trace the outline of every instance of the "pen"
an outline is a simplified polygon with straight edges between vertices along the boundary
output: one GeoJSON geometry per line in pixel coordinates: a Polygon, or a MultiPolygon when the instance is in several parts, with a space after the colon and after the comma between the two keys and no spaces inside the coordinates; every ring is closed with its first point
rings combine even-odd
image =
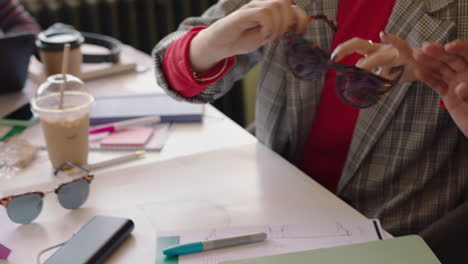
{"type": "Polygon", "coordinates": [[[112,159],[99,162],[93,164],[89,164],[84,168],[91,171],[102,168],[114,165],[133,160],[135,160],[144,156],[145,152],[146,151],[136,151],[136,152],[126,155],[122,156],[112,159]]]}
{"type": "Polygon", "coordinates": [[[210,250],[241,245],[246,244],[264,241],[268,235],[262,232],[258,233],[240,236],[221,239],[212,240],[196,242],[186,244],[178,245],[171,247],[167,248],[163,250],[163,254],[167,256],[173,256],[182,255],[200,252],[210,250]]]}
{"type": "Polygon", "coordinates": [[[117,122],[96,128],[89,131],[89,134],[94,134],[106,132],[113,132],[118,130],[121,129],[132,126],[144,125],[153,123],[160,122],[161,118],[158,116],[149,116],[147,117],[138,118],[117,122]]]}

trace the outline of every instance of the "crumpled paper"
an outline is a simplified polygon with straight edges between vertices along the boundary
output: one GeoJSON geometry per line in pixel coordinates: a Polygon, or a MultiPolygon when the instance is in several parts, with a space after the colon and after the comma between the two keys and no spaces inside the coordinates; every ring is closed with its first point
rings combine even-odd
{"type": "Polygon", "coordinates": [[[32,145],[24,139],[14,137],[4,142],[0,142],[0,177],[9,177],[17,171],[28,166],[28,165],[35,157],[38,151],[38,148],[32,145]]]}

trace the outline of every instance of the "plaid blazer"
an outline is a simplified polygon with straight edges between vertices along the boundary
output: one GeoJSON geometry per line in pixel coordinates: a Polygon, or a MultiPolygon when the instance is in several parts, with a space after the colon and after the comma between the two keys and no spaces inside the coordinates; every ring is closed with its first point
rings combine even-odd
{"type": "MultiPolygon", "coordinates": [[[[447,111],[439,106],[439,97],[431,88],[419,82],[396,85],[377,105],[360,111],[346,163],[338,187],[337,195],[366,216],[380,218],[385,229],[395,235],[418,233],[466,199],[468,183],[468,141],[455,125],[447,111]]],[[[245,0],[221,0],[199,17],[186,19],[177,30],[160,41],[153,51],[157,81],[168,93],[178,99],[199,103],[212,102],[227,92],[235,81],[240,79],[259,61],[263,62],[256,100],[256,135],[259,141],[284,156],[293,163],[297,161],[316,113],[324,81],[309,82],[296,79],[285,66],[284,43],[277,41],[265,46],[253,53],[237,56],[237,63],[220,81],[210,86],[202,93],[192,98],[184,98],[169,86],[163,74],[162,67],[163,56],[167,47],[194,25],[208,25],[234,11],[249,1],[245,0]]],[[[443,43],[456,39],[468,40],[468,1],[456,0],[397,0],[385,30],[404,39],[413,47],[420,47],[424,41],[443,43]]],[[[324,14],[336,20],[338,0],[295,0],[296,4],[302,7],[309,15],[324,14]]],[[[316,22],[311,25],[305,34],[305,38],[311,40],[325,50],[330,51],[333,33],[326,23],[316,22]]],[[[340,116],[337,112],[337,123],[340,116]]]]}

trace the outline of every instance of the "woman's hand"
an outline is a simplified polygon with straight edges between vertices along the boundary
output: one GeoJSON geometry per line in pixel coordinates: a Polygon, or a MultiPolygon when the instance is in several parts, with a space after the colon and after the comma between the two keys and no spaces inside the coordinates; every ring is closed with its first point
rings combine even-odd
{"type": "Polygon", "coordinates": [[[428,43],[424,43],[422,49],[415,53],[415,58],[421,65],[425,65],[424,69],[417,72],[417,77],[435,89],[443,99],[449,93],[454,92],[464,101],[468,102],[468,93],[465,82],[468,82],[468,42],[459,40],[457,40],[444,45],[428,43]]]}
{"type": "Polygon", "coordinates": [[[394,35],[381,32],[380,37],[382,41],[389,44],[375,43],[359,38],[354,38],[341,44],[336,47],[331,56],[333,61],[338,61],[348,55],[354,53],[358,53],[366,55],[356,63],[356,66],[363,69],[390,80],[394,80],[398,78],[400,82],[410,82],[416,80],[414,72],[417,67],[417,64],[413,58],[414,49],[402,39],[394,35]]]}
{"type": "Polygon", "coordinates": [[[428,43],[424,43],[422,49],[415,52],[414,57],[416,61],[420,66],[416,73],[417,78],[429,85],[438,93],[456,124],[468,138],[468,42],[459,40],[444,45],[428,43]]]}
{"type": "Polygon", "coordinates": [[[448,64],[456,73],[455,79],[457,83],[455,87],[455,92],[459,97],[463,101],[468,104],[468,41],[457,40],[444,46],[445,51],[450,54],[456,57],[455,60],[449,61],[448,64]]]}
{"type": "Polygon", "coordinates": [[[219,20],[206,29],[200,32],[192,41],[190,51],[190,57],[193,69],[197,72],[203,72],[209,69],[224,58],[253,51],[269,42],[281,37],[291,26],[295,26],[296,32],[301,32],[306,29],[310,21],[305,11],[299,7],[292,4],[292,0],[253,0],[236,11],[229,15],[219,20]]]}

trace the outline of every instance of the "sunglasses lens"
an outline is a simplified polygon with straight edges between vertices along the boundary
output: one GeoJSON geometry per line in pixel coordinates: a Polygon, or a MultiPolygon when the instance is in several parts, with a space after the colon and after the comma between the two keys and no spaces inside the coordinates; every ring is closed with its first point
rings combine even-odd
{"type": "Polygon", "coordinates": [[[314,44],[307,43],[306,41],[298,41],[295,43],[290,43],[287,49],[286,54],[286,58],[289,69],[293,72],[295,76],[301,79],[309,80],[313,80],[318,78],[323,72],[327,70],[328,66],[328,58],[324,52],[317,47],[310,47],[314,44]]]}
{"type": "Polygon", "coordinates": [[[57,192],[59,203],[60,201],[61,206],[67,209],[74,209],[78,208],[87,200],[89,193],[89,184],[84,178],[79,180],[75,181],[65,184],[59,188],[57,192]]]}
{"type": "Polygon", "coordinates": [[[365,108],[373,105],[377,103],[382,96],[384,92],[382,92],[384,83],[378,78],[373,76],[366,72],[354,71],[352,72],[348,72],[337,75],[336,82],[336,86],[338,90],[338,93],[343,100],[348,104],[354,107],[365,108]]]}
{"type": "Polygon", "coordinates": [[[32,194],[27,194],[16,197],[9,202],[7,208],[7,213],[10,219],[14,222],[19,224],[23,224],[28,223],[34,220],[40,213],[42,209],[43,205],[43,200],[40,194],[34,193],[30,193],[32,194]]]}

